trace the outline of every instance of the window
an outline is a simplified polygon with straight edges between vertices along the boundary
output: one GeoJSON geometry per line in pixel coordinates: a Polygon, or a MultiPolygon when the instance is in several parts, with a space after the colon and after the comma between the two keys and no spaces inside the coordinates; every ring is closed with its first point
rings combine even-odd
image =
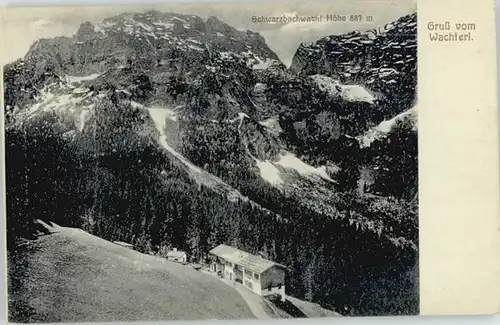
{"type": "Polygon", "coordinates": [[[259,274],[255,273],[254,274],[254,278],[258,280],[259,280],[259,274]]]}
{"type": "Polygon", "coordinates": [[[252,276],[252,272],[246,269],[244,271],[245,275],[246,275],[250,277],[252,276]]]}

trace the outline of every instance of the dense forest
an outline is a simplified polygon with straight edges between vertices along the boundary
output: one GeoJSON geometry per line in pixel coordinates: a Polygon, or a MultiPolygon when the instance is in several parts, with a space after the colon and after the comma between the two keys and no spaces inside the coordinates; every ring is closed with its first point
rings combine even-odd
{"type": "Polygon", "coordinates": [[[37,219],[51,221],[64,226],[79,227],[108,240],[121,240],[133,243],[140,251],[153,254],[166,247],[185,249],[193,259],[200,261],[204,253],[219,243],[227,243],[255,253],[263,250],[270,258],[288,266],[287,289],[289,294],[350,314],[405,314],[417,312],[415,249],[404,243],[395,243],[375,231],[364,231],[364,226],[351,220],[380,220],[395,236],[418,242],[416,228],[417,223],[415,207],[402,200],[359,196],[354,192],[339,192],[332,194],[338,216],[318,213],[292,196],[277,190],[256,177],[235,174],[231,182],[254,200],[243,199],[230,200],[208,187],[196,184],[179,165],[170,160],[147,136],[139,136],[136,129],[144,111],[103,100],[98,111],[108,116],[104,124],[98,115],[82,132],[69,129],[56,117],[49,113],[24,122],[22,127],[6,128],[7,198],[9,249],[15,249],[15,238],[33,236],[32,220],[37,219]]]}

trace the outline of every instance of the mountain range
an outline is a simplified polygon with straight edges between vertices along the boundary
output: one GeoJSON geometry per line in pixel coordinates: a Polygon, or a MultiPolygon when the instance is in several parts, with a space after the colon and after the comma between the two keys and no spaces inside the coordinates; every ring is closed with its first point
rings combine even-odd
{"type": "Polygon", "coordinates": [[[42,38],[33,44],[24,58],[4,66],[4,105],[9,249],[15,249],[17,239],[34,237],[33,220],[39,219],[84,229],[102,238],[132,242],[140,251],[153,254],[166,247],[180,247],[198,261],[218,243],[226,243],[254,253],[260,252],[289,267],[287,293],[348,315],[418,314],[418,215],[416,69],[416,13],[376,29],[326,37],[298,47],[290,67],[286,67],[258,33],[236,29],[213,16],[205,20],[197,16],[153,11],[142,13],[126,13],[95,24],[84,22],[73,37],[42,38]]]}

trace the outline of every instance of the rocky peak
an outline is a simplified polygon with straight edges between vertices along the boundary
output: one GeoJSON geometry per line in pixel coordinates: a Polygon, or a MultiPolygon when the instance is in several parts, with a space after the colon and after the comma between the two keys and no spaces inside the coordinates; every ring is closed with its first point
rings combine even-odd
{"type": "Polygon", "coordinates": [[[209,16],[206,22],[207,29],[208,28],[213,31],[218,32],[224,33],[229,32],[231,33],[235,31],[235,29],[229,25],[225,23],[218,18],[214,16],[209,16]]]}
{"type": "Polygon", "coordinates": [[[87,21],[83,23],[82,23],[79,28],[75,35],[77,41],[87,41],[95,37],[96,35],[95,27],[91,22],[87,21]]]}
{"type": "Polygon", "coordinates": [[[143,70],[166,70],[178,73],[187,73],[186,69],[196,74],[205,70],[216,71],[220,65],[230,66],[233,71],[235,65],[243,64],[250,68],[259,70],[277,66],[284,67],[276,55],[267,45],[263,37],[257,33],[238,30],[215,17],[210,17],[205,21],[197,16],[153,11],[142,13],[124,13],[117,16],[108,18],[95,25],[89,22],[83,22],[74,37],[58,37],[53,39],[37,41],[30,49],[25,59],[36,59],[39,71],[48,66],[62,73],[78,75],[84,72],[101,73],[108,70],[133,65],[143,70]]]}

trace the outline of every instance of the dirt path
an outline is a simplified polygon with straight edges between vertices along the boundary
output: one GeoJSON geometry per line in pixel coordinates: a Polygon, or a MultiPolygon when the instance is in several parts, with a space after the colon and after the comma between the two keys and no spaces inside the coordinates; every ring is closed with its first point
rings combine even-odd
{"type": "Polygon", "coordinates": [[[269,319],[278,318],[270,308],[268,307],[260,296],[252,292],[244,287],[240,283],[232,281],[225,279],[218,278],[215,274],[207,271],[203,271],[217,278],[222,282],[229,286],[233,287],[241,296],[248,305],[248,306],[257,319],[269,319]]]}
{"type": "Polygon", "coordinates": [[[258,319],[272,319],[272,317],[267,310],[268,307],[266,306],[261,297],[254,293],[243,287],[238,283],[232,285],[247,303],[250,309],[258,319]]]}

